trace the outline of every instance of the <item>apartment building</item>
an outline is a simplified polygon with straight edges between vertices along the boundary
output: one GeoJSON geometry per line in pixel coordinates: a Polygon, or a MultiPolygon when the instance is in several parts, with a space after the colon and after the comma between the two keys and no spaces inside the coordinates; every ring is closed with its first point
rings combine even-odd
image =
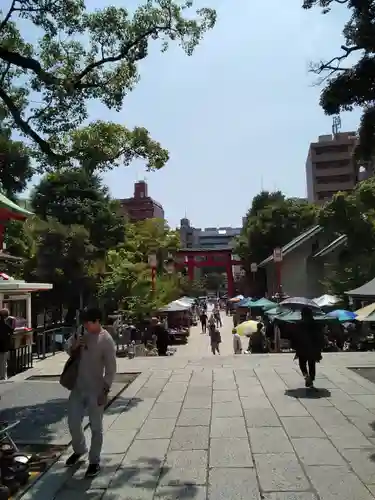
{"type": "Polygon", "coordinates": [[[353,158],[353,150],[356,144],[357,138],[355,132],[342,132],[332,135],[325,135],[319,136],[318,141],[310,144],[306,165],[306,175],[307,191],[308,201],[320,204],[330,200],[334,194],[340,191],[351,191],[355,186],[358,181],[358,170],[353,158]]]}
{"type": "Polygon", "coordinates": [[[226,248],[233,246],[235,238],[241,234],[241,228],[221,227],[199,228],[195,228],[190,225],[190,221],[185,218],[180,220],[180,235],[182,247],[187,248],[214,249],[226,248]]]}
{"type": "Polygon", "coordinates": [[[135,222],[153,218],[157,218],[164,219],[164,211],[163,206],[148,195],[148,184],[144,181],[139,181],[134,184],[134,195],[130,198],[117,200],[120,202],[121,212],[130,222],[135,222]]]}

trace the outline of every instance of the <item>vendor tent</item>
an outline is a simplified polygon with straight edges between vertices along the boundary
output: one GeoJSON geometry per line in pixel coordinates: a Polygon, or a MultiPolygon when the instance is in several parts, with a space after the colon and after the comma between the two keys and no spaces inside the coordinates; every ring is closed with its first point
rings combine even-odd
{"type": "Polygon", "coordinates": [[[190,307],[190,305],[189,305],[178,303],[178,301],[173,301],[166,306],[159,309],[159,312],[178,312],[187,311],[190,307]]]}
{"type": "Polygon", "coordinates": [[[363,300],[375,298],[375,278],[358,288],[345,292],[345,294],[355,299],[361,299],[363,300]]]}
{"type": "Polygon", "coordinates": [[[264,310],[272,309],[276,307],[277,305],[277,303],[269,300],[270,299],[265,298],[261,298],[261,299],[255,301],[251,301],[250,307],[256,307],[260,308],[264,310]]]}
{"type": "Polygon", "coordinates": [[[375,303],[372,303],[362,308],[355,311],[355,313],[357,316],[356,320],[357,319],[359,321],[364,321],[365,319],[366,318],[371,315],[375,312],[375,303]]]}
{"type": "Polygon", "coordinates": [[[324,308],[335,306],[337,304],[341,301],[337,296],[325,294],[321,296],[312,300],[316,303],[319,307],[324,308]]]}

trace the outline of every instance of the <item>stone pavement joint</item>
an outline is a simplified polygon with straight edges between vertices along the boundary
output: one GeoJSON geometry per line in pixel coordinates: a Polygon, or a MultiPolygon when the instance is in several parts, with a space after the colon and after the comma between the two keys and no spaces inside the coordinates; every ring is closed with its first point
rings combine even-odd
{"type": "MultiPolygon", "coordinates": [[[[292,355],[210,355],[207,337],[194,328],[184,358],[182,346],[175,357],[119,360],[119,371],[142,371],[141,375],[122,394],[130,403],[118,413],[108,410],[104,439],[102,473],[91,481],[83,480],[85,464],[74,470],[66,470],[63,464],[70,450],[24,495],[23,500],[73,500],[85,498],[92,500],[170,500],[174,499],[221,500],[375,500],[375,385],[347,369],[348,366],[370,366],[375,363],[375,355],[367,353],[326,354],[318,367],[317,392],[306,391],[292,355]],[[194,347],[200,352],[193,356],[194,347]]],[[[230,352],[231,328],[229,318],[224,318],[222,353],[230,352]]],[[[53,370],[49,363],[37,370],[53,370]]]]}

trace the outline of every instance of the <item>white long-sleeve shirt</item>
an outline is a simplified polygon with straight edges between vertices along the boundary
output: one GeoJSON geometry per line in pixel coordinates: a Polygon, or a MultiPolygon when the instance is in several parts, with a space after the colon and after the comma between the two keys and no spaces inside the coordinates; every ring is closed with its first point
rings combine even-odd
{"type": "MultiPolygon", "coordinates": [[[[84,392],[95,392],[99,394],[103,389],[110,389],[117,371],[116,350],[116,345],[111,335],[103,328],[99,334],[84,333],[85,346],[81,348],[81,356],[77,380],[76,388],[84,392]]],[[[67,340],[67,352],[70,353],[71,346],[74,340],[75,334],[67,340]]]]}

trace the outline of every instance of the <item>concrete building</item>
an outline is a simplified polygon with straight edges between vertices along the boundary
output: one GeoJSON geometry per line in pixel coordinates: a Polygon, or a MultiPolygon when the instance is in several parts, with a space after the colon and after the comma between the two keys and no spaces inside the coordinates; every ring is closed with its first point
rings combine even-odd
{"type": "Polygon", "coordinates": [[[325,232],[321,226],[318,225],[311,228],[291,241],[282,248],[282,262],[280,266],[280,274],[278,275],[277,267],[272,254],[267,258],[257,265],[265,270],[267,292],[270,297],[278,291],[279,285],[278,280],[280,276],[281,283],[283,292],[288,296],[314,298],[326,293],[323,283],[327,276],[327,272],[329,272],[330,265],[338,261],[345,249],[346,241],[347,240],[345,235],[333,238],[325,232]]]}
{"type": "Polygon", "coordinates": [[[188,248],[215,249],[226,248],[233,246],[235,237],[239,236],[241,232],[241,228],[223,227],[195,228],[191,226],[190,221],[186,218],[180,220],[180,230],[181,244],[182,248],[188,248]]]}
{"type": "Polygon", "coordinates": [[[308,201],[320,204],[330,200],[334,194],[340,191],[349,191],[353,190],[358,181],[358,176],[357,167],[353,159],[353,150],[356,144],[357,138],[355,132],[342,132],[332,135],[325,135],[319,136],[318,141],[310,144],[306,165],[306,175],[307,191],[308,201]]]}
{"type": "Polygon", "coordinates": [[[117,200],[120,202],[121,210],[124,216],[128,218],[131,222],[135,222],[152,218],[159,218],[164,219],[164,211],[162,205],[151,198],[148,193],[148,184],[144,181],[139,181],[134,184],[134,194],[132,198],[117,200]]]}

